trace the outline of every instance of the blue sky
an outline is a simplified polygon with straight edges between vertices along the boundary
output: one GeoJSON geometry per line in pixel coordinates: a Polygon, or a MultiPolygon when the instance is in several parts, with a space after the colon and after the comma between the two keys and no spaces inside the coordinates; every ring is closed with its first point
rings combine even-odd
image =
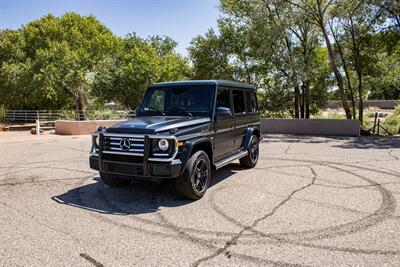
{"type": "Polygon", "coordinates": [[[30,21],[40,17],[49,13],[59,16],[67,12],[76,12],[82,15],[94,15],[115,34],[122,36],[130,32],[136,32],[142,37],[157,34],[169,36],[178,42],[178,46],[177,51],[182,54],[187,55],[186,49],[194,36],[205,33],[209,27],[216,27],[216,21],[219,15],[218,4],[219,0],[113,0],[31,0],[0,0],[0,28],[3,29],[7,28],[16,29],[30,21]]]}

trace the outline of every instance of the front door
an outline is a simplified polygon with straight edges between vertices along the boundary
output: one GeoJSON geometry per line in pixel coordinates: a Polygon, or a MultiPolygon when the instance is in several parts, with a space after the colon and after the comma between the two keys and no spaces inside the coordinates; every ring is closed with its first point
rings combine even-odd
{"type": "Polygon", "coordinates": [[[214,126],[215,135],[214,138],[214,156],[216,160],[218,160],[228,155],[234,150],[234,142],[235,138],[234,123],[235,123],[234,116],[232,111],[231,96],[230,89],[224,88],[218,88],[217,94],[216,109],[216,120],[214,126]]]}

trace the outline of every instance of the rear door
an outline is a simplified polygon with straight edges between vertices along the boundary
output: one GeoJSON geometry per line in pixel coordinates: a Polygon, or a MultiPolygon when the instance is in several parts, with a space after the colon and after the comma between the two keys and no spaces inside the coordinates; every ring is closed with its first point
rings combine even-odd
{"type": "Polygon", "coordinates": [[[240,149],[244,140],[245,135],[248,122],[247,121],[246,106],[245,95],[245,91],[243,90],[237,89],[233,89],[232,92],[235,117],[235,125],[234,150],[240,149]]]}
{"type": "Polygon", "coordinates": [[[258,105],[257,101],[256,92],[255,90],[246,90],[245,95],[246,93],[246,99],[247,123],[248,127],[259,128],[260,126],[260,115],[258,111],[258,105]]]}
{"type": "Polygon", "coordinates": [[[234,150],[235,133],[234,129],[235,123],[234,117],[232,109],[232,101],[231,90],[227,88],[223,88],[219,87],[217,90],[216,109],[215,108],[216,119],[214,125],[215,136],[214,137],[214,156],[216,160],[218,160],[228,155],[234,150]]]}

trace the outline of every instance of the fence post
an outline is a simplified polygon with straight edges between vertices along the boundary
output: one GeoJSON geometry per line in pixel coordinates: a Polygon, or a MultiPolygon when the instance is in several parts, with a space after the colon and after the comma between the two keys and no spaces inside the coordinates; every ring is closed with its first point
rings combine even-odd
{"type": "Polygon", "coordinates": [[[40,122],[38,118],[36,121],[36,135],[40,135],[40,122]]]}

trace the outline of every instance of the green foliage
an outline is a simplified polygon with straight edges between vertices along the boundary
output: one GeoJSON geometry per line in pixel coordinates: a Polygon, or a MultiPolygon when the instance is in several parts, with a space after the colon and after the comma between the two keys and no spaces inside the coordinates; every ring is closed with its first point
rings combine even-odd
{"type": "Polygon", "coordinates": [[[29,23],[16,31],[7,31],[3,33],[0,43],[0,80],[2,85],[0,89],[4,95],[3,102],[8,108],[31,109],[59,109],[63,108],[84,109],[88,102],[88,94],[91,87],[93,71],[97,63],[107,56],[111,54],[116,46],[116,37],[93,16],[83,16],[73,13],[68,13],[60,17],[49,15],[29,23]]]}
{"type": "Polygon", "coordinates": [[[192,75],[193,79],[217,79],[228,80],[233,79],[233,66],[229,62],[229,55],[226,50],[226,47],[221,39],[217,36],[215,32],[211,29],[203,36],[199,36],[193,39],[189,48],[190,57],[191,57],[193,65],[192,75]]]}
{"type": "Polygon", "coordinates": [[[84,110],[90,107],[101,108],[106,100],[119,102],[129,108],[136,106],[141,99],[145,90],[149,84],[154,82],[186,79],[190,73],[190,68],[186,59],[173,51],[177,43],[169,37],[154,36],[145,40],[138,37],[134,34],[129,35],[125,38],[119,38],[114,35],[93,16],[83,16],[73,13],[68,13],[60,17],[56,17],[50,14],[42,18],[31,22],[14,31],[10,30],[0,31],[0,103],[11,109],[69,109],[84,110]]]}
{"type": "Polygon", "coordinates": [[[400,106],[399,104],[396,108],[394,113],[388,117],[383,121],[383,127],[385,127],[390,133],[395,134],[400,134],[400,106]]]}
{"type": "Polygon", "coordinates": [[[125,38],[121,40],[121,45],[113,58],[107,58],[99,63],[94,73],[93,91],[91,92],[101,100],[113,100],[119,102],[127,108],[131,109],[139,105],[145,91],[150,84],[155,82],[181,80],[186,79],[189,75],[190,69],[186,59],[173,51],[177,44],[167,37],[154,36],[147,39],[142,39],[134,34],[130,34],[125,38]]]}
{"type": "Polygon", "coordinates": [[[283,116],[290,114],[294,115],[294,89],[297,85],[302,90],[309,107],[311,115],[324,106],[327,96],[327,89],[332,83],[326,50],[318,42],[318,34],[314,26],[307,21],[304,17],[294,14],[288,5],[279,1],[269,1],[221,0],[221,9],[224,15],[218,22],[218,35],[212,28],[203,36],[198,36],[193,40],[189,49],[190,56],[193,63],[193,77],[197,79],[231,79],[256,84],[260,90],[260,106],[265,113],[283,116]]]}

